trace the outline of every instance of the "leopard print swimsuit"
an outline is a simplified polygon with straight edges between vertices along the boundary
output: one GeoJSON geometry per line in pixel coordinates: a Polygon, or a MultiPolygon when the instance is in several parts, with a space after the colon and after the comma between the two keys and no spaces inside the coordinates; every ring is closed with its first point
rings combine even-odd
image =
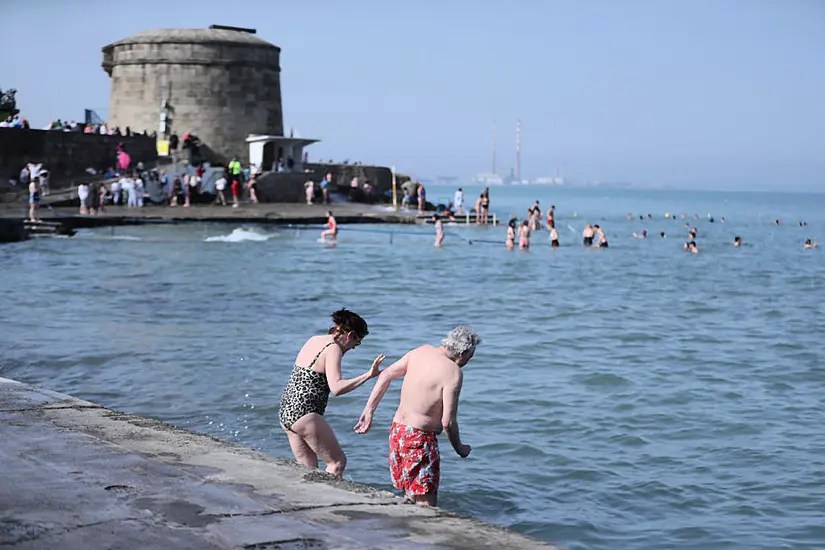
{"type": "Polygon", "coordinates": [[[282,424],[289,430],[294,423],[307,414],[316,413],[323,416],[327,405],[330,390],[325,373],[319,373],[311,370],[325,349],[335,342],[330,342],[321,349],[307,368],[295,364],[291,375],[283,391],[279,408],[279,417],[282,424]]]}

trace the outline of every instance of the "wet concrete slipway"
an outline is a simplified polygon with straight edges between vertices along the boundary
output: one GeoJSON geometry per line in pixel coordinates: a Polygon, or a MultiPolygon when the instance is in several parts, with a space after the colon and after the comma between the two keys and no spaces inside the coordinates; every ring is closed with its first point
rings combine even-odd
{"type": "Polygon", "coordinates": [[[394,495],[362,485],[334,480],[325,474],[203,435],[174,428],[158,421],[117,412],[83,400],[0,377],[0,548],[29,549],[249,549],[272,550],[490,548],[537,549],[551,546],[512,532],[440,510],[407,505],[394,495]]]}

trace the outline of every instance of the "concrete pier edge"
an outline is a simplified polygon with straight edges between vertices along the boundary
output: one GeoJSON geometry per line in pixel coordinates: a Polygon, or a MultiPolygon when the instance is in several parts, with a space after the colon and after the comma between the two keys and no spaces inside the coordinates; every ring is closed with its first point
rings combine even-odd
{"type": "Polygon", "coordinates": [[[400,497],[362,484],[334,480],[330,475],[221,440],[175,427],[161,421],[119,412],[78,398],[0,377],[0,460],[5,467],[0,488],[0,548],[9,545],[19,550],[42,548],[87,549],[120,547],[133,549],[166,548],[292,550],[466,548],[559,549],[554,546],[511,531],[439,509],[428,509],[402,503],[400,497]]]}

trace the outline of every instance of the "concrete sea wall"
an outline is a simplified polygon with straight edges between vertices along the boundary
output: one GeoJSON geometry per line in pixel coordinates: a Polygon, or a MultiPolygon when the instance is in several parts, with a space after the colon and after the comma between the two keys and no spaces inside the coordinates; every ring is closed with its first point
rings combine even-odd
{"type": "Polygon", "coordinates": [[[0,377],[0,461],[3,465],[3,481],[0,485],[0,547],[12,546],[18,550],[49,548],[94,550],[108,548],[157,548],[321,550],[346,549],[551,549],[555,547],[516,533],[444,511],[404,504],[394,495],[367,486],[334,479],[318,471],[149,419],[122,413],[79,399],[0,377]]]}
{"type": "Polygon", "coordinates": [[[21,217],[26,214],[21,206],[20,213],[21,219],[9,218],[0,218],[0,243],[6,243],[23,241],[28,237],[21,217]]]}

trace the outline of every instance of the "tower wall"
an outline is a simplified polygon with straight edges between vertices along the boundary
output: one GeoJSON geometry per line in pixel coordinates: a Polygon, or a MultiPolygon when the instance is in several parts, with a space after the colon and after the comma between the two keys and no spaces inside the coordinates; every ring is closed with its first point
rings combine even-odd
{"type": "Polygon", "coordinates": [[[181,137],[187,132],[194,133],[203,141],[205,155],[219,161],[226,161],[236,155],[244,162],[248,161],[248,149],[245,139],[250,133],[284,135],[280,83],[279,48],[244,32],[184,29],[178,30],[148,31],[103,48],[103,68],[112,76],[108,126],[122,129],[128,126],[134,131],[158,131],[164,91],[168,102],[168,134],[174,133],[181,137]]]}

